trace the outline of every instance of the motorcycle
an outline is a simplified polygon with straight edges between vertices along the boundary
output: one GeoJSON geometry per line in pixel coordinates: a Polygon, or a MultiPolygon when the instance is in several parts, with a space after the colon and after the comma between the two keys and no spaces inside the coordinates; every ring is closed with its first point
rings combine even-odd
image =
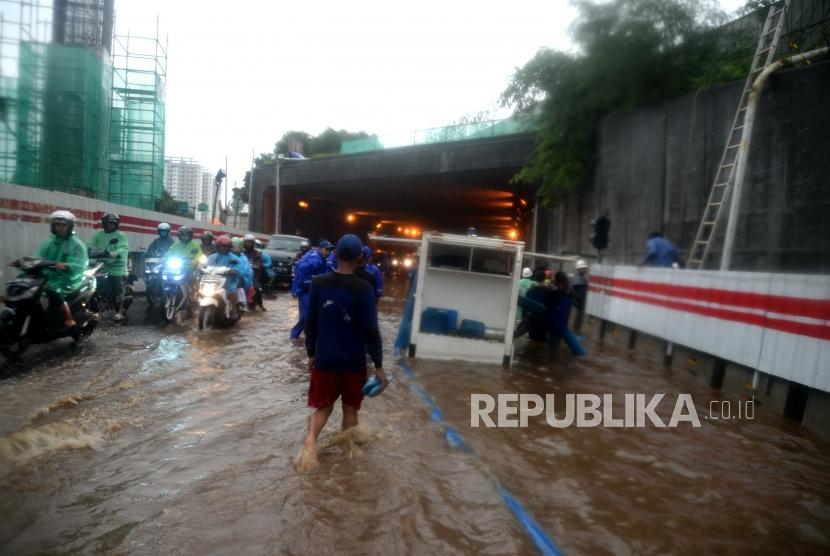
{"type": "MultiPolygon", "coordinates": [[[[104,249],[90,249],[88,255],[91,263],[94,261],[101,261],[94,276],[97,282],[97,294],[100,313],[103,315],[109,315],[116,312],[119,308],[119,304],[117,298],[117,292],[111,290],[107,281],[108,273],[103,270],[103,261],[110,258],[110,253],[104,249]]],[[[135,282],[135,277],[132,273],[128,262],[128,276],[123,288],[122,304],[123,312],[125,316],[134,298],[134,289],[132,284],[135,282]]],[[[115,244],[118,240],[114,238],[109,242],[115,244]]]]}
{"type": "Polygon", "coordinates": [[[23,274],[8,283],[5,301],[6,308],[0,314],[0,351],[7,357],[14,359],[20,357],[26,351],[30,344],[45,343],[64,337],[72,337],[75,345],[93,333],[99,321],[95,274],[101,267],[102,263],[95,263],[84,273],[81,287],[66,300],[79,329],[68,330],[64,327],[62,318],[49,310],[45,289],[47,281],[43,271],[54,266],[58,263],[39,257],[24,257],[17,264],[23,274]]]}
{"type": "Polygon", "coordinates": [[[190,297],[191,292],[190,285],[190,276],[186,266],[186,261],[178,257],[170,257],[165,261],[163,273],[162,316],[165,322],[172,322],[177,312],[184,309],[189,309],[190,297]]]}
{"type": "Polygon", "coordinates": [[[224,266],[210,266],[203,269],[199,290],[199,303],[200,309],[198,319],[198,326],[200,330],[214,328],[220,326],[226,326],[239,320],[240,306],[236,307],[236,317],[233,318],[226,288],[227,276],[231,268],[224,266]]]}
{"type": "Polygon", "coordinates": [[[148,305],[152,306],[161,301],[163,297],[163,268],[164,270],[163,258],[150,257],[144,259],[144,277],[146,292],[145,292],[148,303],[148,305]]]}

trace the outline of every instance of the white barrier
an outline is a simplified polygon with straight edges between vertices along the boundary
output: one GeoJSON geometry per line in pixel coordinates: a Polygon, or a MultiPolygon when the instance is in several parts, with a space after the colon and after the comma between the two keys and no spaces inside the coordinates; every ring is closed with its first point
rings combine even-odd
{"type": "Polygon", "coordinates": [[[699,351],[826,392],[830,392],[830,277],[814,275],[679,270],[596,265],[591,267],[587,312],[592,315],[699,351]]]}
{"type": "MultiPolygon", "coordinates": [[[[95,233],[101,229],[101,216],[106,212],[116,212],[120,217],[121,223],[119,227],[127,236],[131,252],[142,252],[148,247],[151,241],[157,237],[156,228],[160,222],[168,222],[174,230],[185,225],[193,227],[196,239],[203,232],[209,230],[215,235],[228,234],[232,236],[242,236],[249,232],[225,226],[215,225],[182,217],[115,204],[86,197],[23,186],[0,183],[0,273],[0,288],[5,292],[4,276],[16,273],[6,264],[23,256],[34,254],[41,243],[49,237],[48,217],[51,212],[61,209],[69,210],[77,217],[76,232],[79,238],[85,242],[95,233]]],[[[253,234],[266,243],[271,236],[262,234],[253,234]]]]}

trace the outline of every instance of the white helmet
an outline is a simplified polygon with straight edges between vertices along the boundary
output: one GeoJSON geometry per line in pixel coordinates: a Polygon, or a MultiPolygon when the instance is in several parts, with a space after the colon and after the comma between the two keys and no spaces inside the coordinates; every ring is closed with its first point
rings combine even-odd
{"type": "Polygon", "coordinates": [[[522,278],[530,278],[532,275],[532,270],[528,267],[523,268],[523,269],[521,274],[522,278]]]}
{"type": "Polygon", "coordinates": [[[54,235],[54,224],[66,224],[69,228],[69,232],[72,233],[76,222],[76,217],[70,212],[66,210],[57,210],[50,214],[49,220],[52,232],[54,235]]]}
{"type": "Polygon", "coordinates": [[[579,270],[580,269],[586,269],[590,266],[584,260],[580,259],[576,262],[575,268],[579,270]]]}
{"type": "Polygon", "coordinates": [[[256,242],[256,239],[254,235],[252,234],[246,234],[243,240],[245,241],[249,241],[256,242]]]}
{"type": "Polygon", "coordinates": [[[171,230],[171,226],[167,223],[163,222],[158,224],[157,228],[157,232],[160,233],[164,231],[165,231],[169,234],[171,230]]]}

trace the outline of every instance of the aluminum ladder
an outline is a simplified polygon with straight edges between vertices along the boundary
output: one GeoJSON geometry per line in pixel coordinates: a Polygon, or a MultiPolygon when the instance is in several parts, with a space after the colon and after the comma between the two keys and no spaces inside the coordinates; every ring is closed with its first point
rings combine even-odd
{"type": "Polygon", "coordinates": [[[739,104],[714,181],[687,263],[687,269],[702,269],[709,254],[712,243],[724,205],[728,203],[734,182],[736,167],[744,149],[743,132],[749,95],[755,80],[764,69],[774,60],[784,22],[789,0],[770,6],[739,104]]]}

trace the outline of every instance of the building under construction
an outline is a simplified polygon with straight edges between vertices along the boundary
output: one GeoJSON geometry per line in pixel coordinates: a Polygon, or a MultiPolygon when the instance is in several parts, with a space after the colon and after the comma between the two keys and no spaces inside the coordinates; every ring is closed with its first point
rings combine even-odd
{"type": "Polygon", "coordinates": [[[0,0],[0,181],[72,193],[152,210],[162,193],[164,166],[164,88],[166,77],[166,51],[157,38],[113,37],[114,0],[0,0]]]}

